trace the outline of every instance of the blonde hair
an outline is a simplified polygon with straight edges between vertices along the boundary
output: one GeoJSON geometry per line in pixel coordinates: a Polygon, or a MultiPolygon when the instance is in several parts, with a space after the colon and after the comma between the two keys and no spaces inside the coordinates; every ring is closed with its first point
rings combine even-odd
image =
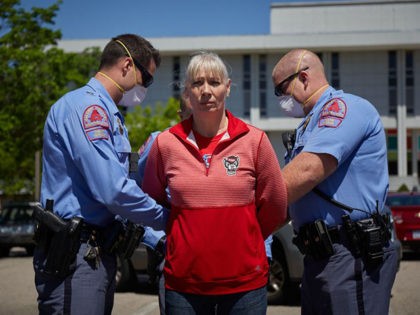
{"type": "Polygon", "coordinates": [[[200,71],[203,70],[208,74],[212,75],[220,79],[225,83],[229,80],[227,68],[225,64],[222,60],[217,54],[211,52],[201,51],[192,56],[187,67],[186,72],[185,85],[194,81],[197,77],[200,71]]]}

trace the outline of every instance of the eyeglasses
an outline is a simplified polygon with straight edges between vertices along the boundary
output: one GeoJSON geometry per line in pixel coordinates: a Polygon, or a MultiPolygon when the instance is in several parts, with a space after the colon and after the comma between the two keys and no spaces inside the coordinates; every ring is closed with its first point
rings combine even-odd
{"type": "Polygon", "coordinates": [[[135,65],[139,70],[141,72],[142,78],[143,83],[142,84],[145,88],[149,87],[153,82],[153,76],[149,73],[145,67],[144,67],[137,61],[133,58],[132,59],[135,65]]]}
{"type": "Polygon", "coordinates": [[[289,76],[285,79],[275,86],[274,93],[277,96],[281,96],[284,94],[283,91],[282,87],[284,84],[284,83],[289,81],[293,79],[297,76],[303,71],[305,71],[309,69],[309,67],[306,67],[289,76]]]}

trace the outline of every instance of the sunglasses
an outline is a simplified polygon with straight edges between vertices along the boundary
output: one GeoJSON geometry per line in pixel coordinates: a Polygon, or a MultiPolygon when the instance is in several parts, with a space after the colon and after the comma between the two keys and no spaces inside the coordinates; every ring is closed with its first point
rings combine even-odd
{"type": "Polygon", "coordinates": [[[300,74],[303,71],[305,71],[309,69],[309,67],[306,67],[289,76],[285,79],[275,86],[274,93],[277,97],[284,95],[282,87],[286,82],[290,81],[300,74]]]}
{"type": "Polygon", "coordinates": [[[139,70],[141,72],[142,78],[143,84],[142,82],[143,87],[147,88],[148,87],[153,83],[153,76],[149,73],[145,67],[144,67],[137,61],[133,58],[132,59],[135,65],[139,70]]]}

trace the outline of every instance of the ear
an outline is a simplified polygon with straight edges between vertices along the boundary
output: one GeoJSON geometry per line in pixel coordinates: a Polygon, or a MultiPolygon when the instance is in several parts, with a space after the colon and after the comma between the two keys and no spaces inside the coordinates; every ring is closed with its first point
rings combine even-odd
{"type": "Polygon", "coordinates": [[[229,97],[230,96],[231,84],[231,79],[228,79],[227,86],[227,90],[226,97],[229,97]]]}
{"type": "Polygon", "coordinates": [[[299,79],[305,87],[305,88],[307,87],[309,83],[309,79],[308,74],[306,71],[301,71],[298,76],[299,79]]]}
{"type": "Polygon", "coordinates": [[[131,58],[127,56],[123,57],[122,57],[120,62],[123,74],[123,76],[125,76],[131,71],[134,64],[131,58]]]}

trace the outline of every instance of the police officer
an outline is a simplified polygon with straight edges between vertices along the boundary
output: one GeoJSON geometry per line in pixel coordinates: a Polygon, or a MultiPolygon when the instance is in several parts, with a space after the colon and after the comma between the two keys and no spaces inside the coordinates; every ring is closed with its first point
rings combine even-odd
{"type": "Polygon", "coordinates": [[[304,49],[294,49],[282,57],[273,69],[272,78],[281,108],[290,116],[303,118],[295,132],[286,139],[288,150],[286,154],[286,165],[283,172],[288,189],[289,211],[297,236],[294,241],[305,255],[302,285],[302,314],[388,314],[391,290],[397,270],[397,253],[394,245],[389,239],[389,232],[382,211],[388,188],[387,154],[384,130],[378,113],[373,105],[363,98],[336,90],[328,84],[322,63],[316,54],[304,49]]]}
{"type": "Polygon", "coordinates": [[[133,106],[142,102],[149,86],[153,81],[153,75],[160,62],[160,54],[146,39],[133,34],[125,34],[113,38],[105,47],[102,53],[99,70],[86,85],[63,96],[52,107],[48,115],[44,129],[43,168],[41,202],[48,209],[47,200],[53,200],[49,207],[58,222],[63,221],[69,228],[52,230],[40,224],[40,228],[44,227],[34,257],[35,281],[38,297],[39,314],[111,314],[115,288],[116,260],[114,241],[118,241],[121,234],[115,233],[116,217],[124,218],[124,222],[143,224],[163,230],[166,220],[166,210],[145,194],[129,176],[129,158],[131,149],[123,117],[116,105],[133,106]]]}

